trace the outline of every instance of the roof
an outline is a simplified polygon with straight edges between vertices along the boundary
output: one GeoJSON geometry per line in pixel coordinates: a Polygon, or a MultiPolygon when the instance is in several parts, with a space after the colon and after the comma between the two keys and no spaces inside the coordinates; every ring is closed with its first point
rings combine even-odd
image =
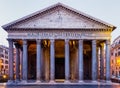
{"type": "Polygon", "coordinates": [[[61,7],[69,10],[82,16],[91,20],[99,23],[108,27],[112,28],[113,31],[116,27],[110,24],[99,19],[93,17],[89,15],[84,13],[72,8],[61,3],[56,3],[58,4],[55,4],[42,10],[36,12],[32,14],[26,16],[17,20],[2,26],[4,30],[5,29],[6,30],[10,28],[14,25],[16,25],[16,24],[24,21],[28,19],[30,19],[38,15],[48,11],[57,7],[61,7]]]}

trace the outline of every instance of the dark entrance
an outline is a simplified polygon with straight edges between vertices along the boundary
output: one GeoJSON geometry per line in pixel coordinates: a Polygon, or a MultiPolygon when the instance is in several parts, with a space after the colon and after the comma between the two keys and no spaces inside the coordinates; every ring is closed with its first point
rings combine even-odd
{"type": "Polygon", "coordinates": [[[28,60],[28,79],[32,79],[35,80],[36,78],[36,54],[33,54],[29,53],[29,54],[28,58],[29,56],[28,60]]]}
{"type": "Polygon", "coordinates": [[[55,79],[65,79],[65,59],[63,58],[55,58],[55,79]]]}
{"type": "Polygon", "coordinates": [[[85,55],[84,56],[84,80],[91,80],[91,58],[89,56],[85,55]]]}
{"type": "Polygon", "coordinates": [[[84,41],[84,49],[83,54],[84,52],[83,59],[83,65],[84,63],[83,67],[84,75],[84,80],[91,80],[92,76],[91,72],[92,74],[92,68],[91,70],[92,66],[92,51],[91,46],[92,48],[91,43],[91,41],[84,41]]]}

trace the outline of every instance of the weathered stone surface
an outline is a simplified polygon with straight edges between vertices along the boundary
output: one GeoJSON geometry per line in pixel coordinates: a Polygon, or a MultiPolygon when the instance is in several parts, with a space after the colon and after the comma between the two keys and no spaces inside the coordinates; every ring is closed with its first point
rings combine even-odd
{"type": "Polygon", "coordinates": [[[40,15],[24,22],[18,24],[12,27],[15,28],[107,28],[106,26],[102,25],[101,25],[98,23],[94,21],[89,20],[89,19],[79,15],[75,14],[72,12],[65,10],[61,8],[57,9],[56,9],[47,13],[46,13],[43,15],[42,16],[40,15]]]}

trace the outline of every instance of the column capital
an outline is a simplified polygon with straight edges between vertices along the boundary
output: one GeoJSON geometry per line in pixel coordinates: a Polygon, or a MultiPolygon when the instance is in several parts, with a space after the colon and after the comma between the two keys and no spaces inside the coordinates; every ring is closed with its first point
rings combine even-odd
{"type": "Polygon", "coordinates": [[[79,44],[82,44],[83,43],[83,39],[80,39],[79,42],[79,44]]]}
{"type": "Polygon", "coordinates": [[[96,45],[96,40],[92,40],[92,44],[95,45],[96,45]]]}
{"type": "Polygon", "coordinates": [[[53,43],[56,41],[54,39],[50,39],[50,42],[53,43]]]}
{"type": "Polygon", "coordinates": [[[23,39],[23,45],[27,45],[27,40],[25,39],[23,39]]]}
{"type": "Polygon", "coordinates": [[[14,44],[16,48],[20,48],[20,47],[19,43],[15,42],[14,44]]]}
{"type": "Polygon", "coordinates": [[[104,43],[100,43],[100,47],[104,47],[104,43]]]}
{"type": "Polygon", "coordinates": [[[106,44],[109,45],[110,45],[110,40],[106,40],[106,44]]]}
{"type": "Polygon", "coordinates": [[[65,39],[65,43],[68,43],[69,41],[69,39],[65,39]]]}
{"type": "Polygon", "coordinates": [[[23,46],[20,46],[20,50],[23,51],[23,46]]]}
{"type": "Polygon", "coordinates": [[[40,44],[41,42],[41,40],[40,39],[36,39],[37,44],[40,44]]]}
{"type": "Polygon", "coordinates": [[[10,42],[13,42],[13,39],[6,39],[10,42]]]}

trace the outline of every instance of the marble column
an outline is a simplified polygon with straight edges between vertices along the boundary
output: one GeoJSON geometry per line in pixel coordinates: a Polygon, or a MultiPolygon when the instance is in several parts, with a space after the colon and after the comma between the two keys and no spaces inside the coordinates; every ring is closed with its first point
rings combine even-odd
{"type": "Polygon", "coordinates": [[[23,66],[22,71],[23,69],[23,75],[22,80],[24,83],[27,82],[28,70],[27,66],[28,68],[28,59],[27,61],[28,57],[27,44],[27,40],[23,40],[23,66]]]}
{"type": "Polygon", "coordinates": [[[8,39],[9,47],[9,78],[8,83],[12,83],[14,79],[14,75],[13,66],[13,40],[12,39],[8,39]]]}
{"type": "Polygon", "coordinates": [[[102,43],[100,47],[100,79],[102,79],[103,81],[104,77],[104,43],[102,43]]]}
{"type": "Polygon", "coordinates": [[[19,82],[20,80],[20,58],[19,45],[18,43],[15,43],[16,51],[16,82],[19,82]]]}
{"type": "Polygon", "coordinates": [[[110,40],[106,40],[106,81],[110,81],[110,40]]]}
{"type": "Polygon", "coordinates": [[[96,58],[97,66],[97,70],[96,75],[97,73],[97,78],[95,79],[100,79],[100,55],[99,51],[100,49],[97,45],[96,48],[96,58]]]}
{"type": "Polygon", "coordinates": [[[67,38],[65,41],[65,82],[69,82],[70,74],[70,63],[69,50],[69,40],[67,38]]]}
{"type": "Polygon", "coordinates": [[[92,81],[95,82],[97,78],[97,61],[96,58],[97,60],[96,55],[96,40],[92,40],[92,81]]]}
{"type": "Polygon", "coordinates": [[[51,39],[50,42],[50,82],[54,82],[55,80],[55,51],[54,44],[55,40],[53,39],[51,39]]]}
{"type": "Polygon", "coordinates": [[[41,40],[36,40],[37,42],[37,58],[36,63],[37,61],[36,68],[37,68],[36,71],[37,69],[36,74],[37,78],[37,82],[41,82],[41,40]]]}
{"type": "Polygon", "coordinates": [[[82,82],[83,80],[83,40],[79,40],[79,62],[78,60],[79,64],[79,82],[82,82]]]}
{"type": "Polygon", "coordinates": [[[20,78],[22,81],[23,72],[22,67],[23,69],[23,47],[20,47],[20,78]]]}

